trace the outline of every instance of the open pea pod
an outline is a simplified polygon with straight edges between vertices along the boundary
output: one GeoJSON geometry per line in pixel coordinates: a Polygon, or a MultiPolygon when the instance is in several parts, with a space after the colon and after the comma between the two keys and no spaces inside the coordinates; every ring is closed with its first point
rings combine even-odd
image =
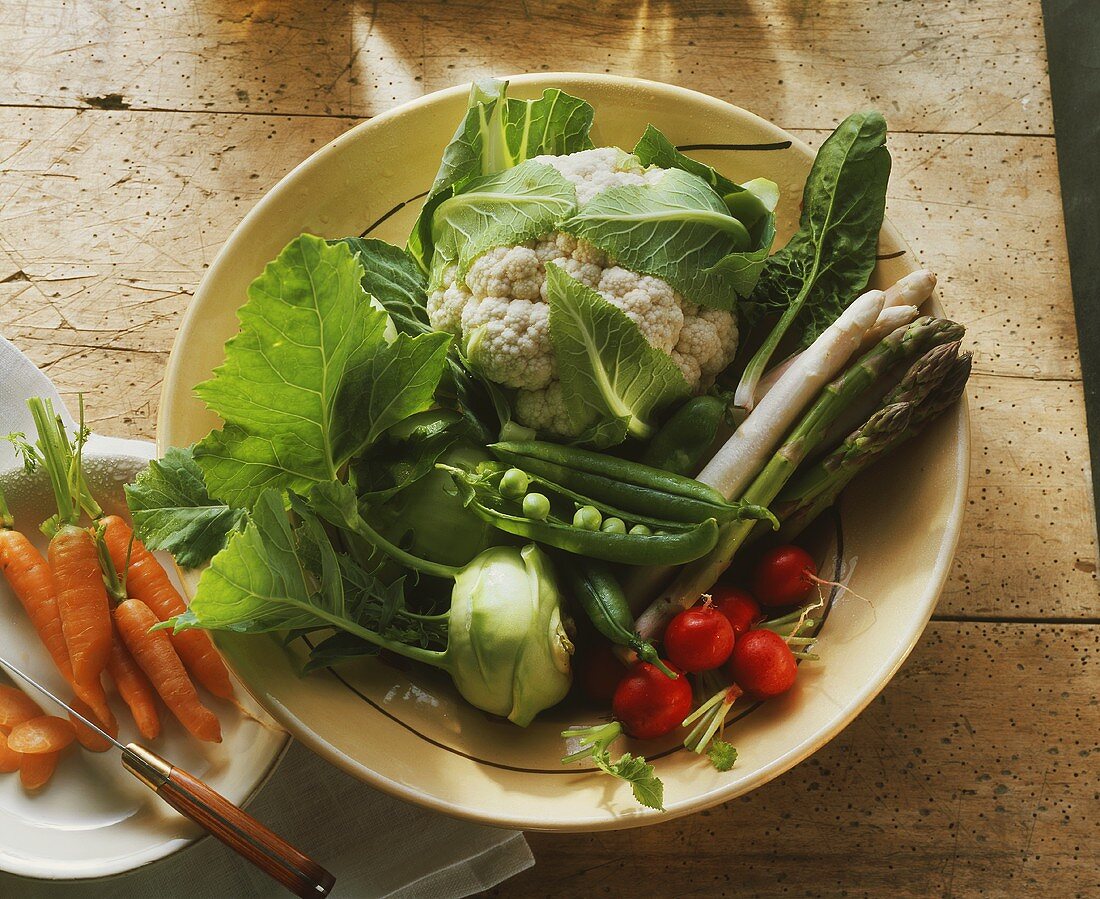
{"type": "Polygon", "coordinates": [[[590,558],[627,565],[681,565],[701,557],[716,545],[719,531],[718,523],[713,517],[687,530],[674,533],[632,534],[587,529],[552,518],[538,520],[511,513],[500,508],[506,501],[494,492],[490,496],[485,479],[455,468],[440,466],[450,472],[460,496],[469,511],[501,531],[561,550],[590,558]]]}

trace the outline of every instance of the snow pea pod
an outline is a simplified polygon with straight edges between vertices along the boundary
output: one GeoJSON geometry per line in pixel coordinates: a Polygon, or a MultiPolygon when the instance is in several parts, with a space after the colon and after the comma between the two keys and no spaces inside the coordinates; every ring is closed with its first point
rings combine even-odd
{"type": "Polygon", "coordinates": [[[713,444],[726,415],[727,402],[717,397],[706,395],[690,399],[666,422],[648,444],[641,458],[641,462],[652,467],[691,478],[704,464],[706,455],[713,444]]]}
{"type": "Polygon", "coordinates": [[[634,534],[585,529],[551,518],[536,520],[508,513],[484,502],[470,482],[468,474],[458,469],[446,468],[451,474],[460,496],[469,511],[499,530],[578,555],[626,565],[681,565],[705,555],[717,543],[719,528],[716,520],[712,517],[689,529],[674,533],[634,534]]]}
{"type": "Polygon", "coordinates": [[[642,464],[578,448],[537,441],[495,443],[487,449],[500,460],[590,499],[595,504],[603,503],[623,510],[627,517],[645,515],[688,524],[699,524],[710,518],[723,522],[746,516],[743,504],[729,502],[716,490],[691,478],[642,464]]]}
{"type": "Polygon", "coordinates": [[[608,567],[598,561],[587,560],[580,563],[563,566],[573,591],[573,595],[591,621],[596,630],[613,643],[632,648],[639,658],[656,666],[669,677],[674,679],[678,676],[666,666],[651,643],[639,637],[634,630],[634,620],[620,584],[608,567]]]}

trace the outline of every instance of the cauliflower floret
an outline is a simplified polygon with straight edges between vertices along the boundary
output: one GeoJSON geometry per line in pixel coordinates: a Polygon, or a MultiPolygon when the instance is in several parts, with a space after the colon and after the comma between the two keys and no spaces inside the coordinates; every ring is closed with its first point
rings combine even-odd
{"type": "Polygon", "coordinates": [[[433,291],[429,294],[426,305],[430,323],[434,329],[451,333],[457,335],[461,333],[461,319],[463,311],[470,301],[471,295],[463,282],[457,280],[457,266],[450,266],[445,270],[443,278],[446,288],[433,291]]]}
{"type": "Polygon", "coordinates": [[[697,391],[709,389],[715,376],[731,362],[737,349],[738,331],[735,316],[729,312],[700,306],[684,300],[682,307],[684,318],[682,327],[671,355],[689,384],[697,391]]]}
{"type": "MultiPolygon", "coordinates": [[[[650,344],[671,356],[694,393],[710,388],[715,376],[731,362],[737,347],[738,331],[733,313],[696,305],[680,295],[665,280],[627,270],[594,245],[559,231],[521,245],[491,249],[472,263],[464,279],[458,279],[456,266],[444,271],[441,287],[431,292],[427,306],[431,326],[463,337],[471,361],[492,381],[517,389],[514,414],[521,423],[552,435],[572,436],[550,335],[545,266],[555,264],[630,316],[650,344]]],[[[643,168],[636,158],[616,148],[598,148],[560,157],[538,156],[538,161],[550,164],[577,187],[578,200],[582,205],[602,191],[617,185],[656,183],[666,170],[643,168]]]]}
{"type": "Polygon", "coordinates": [[[619,308],[636,323],[649,343],[666,353],[670,352],[676,344],[685,321],[681,306],[682,300],[668,283],[656,277],[641,275],[618,266],[613,266],[604,270],[595,289],[606,299],[619,308]]]}
{"type": "Polygon", "coordinates": [[[665,172],[661,169],[645,169],[634,156],[614,147],[602,147],[583,151],[563,156],[537,156],[535,161],[550,165],[576,186],[577,201],[582,206],[606,189],[622,185],[655,183],[665,172]]]}
{"type": "Polygon", "coordinates": [[[552,436],[576,436],[571,434],[571,421],[565,407],[562,385],[560,381],[553,381],[546,388],[538,390],[517,390],[514,401],[514,411],[518,420],[525,425],[552,436]]]}

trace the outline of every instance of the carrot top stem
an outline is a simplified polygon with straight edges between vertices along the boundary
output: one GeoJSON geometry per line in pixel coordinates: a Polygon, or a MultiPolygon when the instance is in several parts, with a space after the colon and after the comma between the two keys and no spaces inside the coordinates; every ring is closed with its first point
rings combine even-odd
{"type": "Polygon", "coordinates": [[[102,571],[108,595],[114,606],[127,599],[126,578],[129,568],[130,554],[132,547],[132,540],[127,552],[124,570],[120,575],[111,557],[105,538],[105,527],[102,523],[94,528],[94,537],[102,571]]]}
{"type": "Polygon", "coordinates": [[[14,519],[7,504],[6,499],[2,490],[0,490],[0,528],[9,530],[14,529],[14,519]]]}
{"type": "Polygon", "coordinates": [[[104,513],[91,495],[82,474],[82,453],[87,434],[84,422],[84,405],[82,394],[79,400],[79,428],[73,440],[68,436],[62,419],[56,412],[50,399],[32,398],[27,401],[38,432],[37,449],[48,474],[58,507],[58,515],[43,524],[42,529],[50,538],[62,524],[77,524],[82,508],[95,519],[104,513]]]}

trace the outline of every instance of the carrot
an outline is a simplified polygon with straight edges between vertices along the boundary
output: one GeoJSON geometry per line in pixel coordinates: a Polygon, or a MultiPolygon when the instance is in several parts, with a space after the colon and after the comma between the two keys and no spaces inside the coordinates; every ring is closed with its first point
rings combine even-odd
{"type": "Polygon", "coordinates": [[[40,706],[30,697],[17,688],[8,685],[0,684],[0,726],[9,730],[22,722],[44,715],[40,706]]]}
{"type": "Polygon", "coordinates": [[[54,716],[44,715],[23,722],[15,726],[7,737],[7,744],[10,749],[23,754],[37,754],[57,752],[67,747],[75,738],[74,728],[68,720],[54,716]]]}
{"type": "Polygon", "coordinates": [[[0,494],[0,569],[22,606],[62,677],[70,684],[77,696],[94,709],[99,717],[110,715],[102,685],[97,678],[85,683],[76,682],[70,662],[57,603],[56,586],[51,568],[36,547],[21,533],[14,530],[3,499],[0,494]]]}
{"type": "Polygon", "coordinates": [[[26,754],[21,756],[20,769],[20,777],[23,787],[28,790],[37,790],[47,783],[55,770],[59,754],[55,752],[34,754],[26,754]]]}
{"type": "Polygon", "coordinates": [[[11,773],[19,769],[22,758],[21,754],[10,749],[5,735],[0,734],[0,773],[11,773]]]}
{"type": "Polygon", "coordinates": [[[220,724],[215,714],[203,705],[170,639],[163,630],[150,630],[159,623],[155,614],[141,600],[127,599],[115,608],[114,619],[124,643],[175,717],[198,739],[211,742],[221,742],[220,724]]]}
{"type": "Polygon", "coordinates": [[[112,641],[111,652],[106,669],[117,686],[120,695],[126,703],[130,710],[141,735],[147,740],[155,740],[160,734],[160,723],[156,703],[156,694],[148,678],[136,662],[123,643],[116,630],[112,641]]]}
{"type": "Polygon", "coordinates": [[[106,666],[110,652],[111,632],[110,607],[100,568],[95,542],[87,530],[67,523],[59,528],[49,545],[48,558],[58,588],[57,601],[75,682],[86,683],[98,678],[106,666]]]}
{"type": "MultiPolygon", "coordinates": [[[[104,537],[113,563],[125,582],[127,594],[132,598],[140,600],[152,610],[161,622],[187,611],[185,602],[156,558],[134,534],[128,524],[118,516],[110,515],[101,519],[104,529],[104,537]]],[[[193,629],[173,634],[169,637],[176,651],[190,673],[212,694],[224,699],[232,699],[234,693],[227,669],[209,634],[204,631],[193,629]]]]}
{"type": "Polygon", "coordinates": [[[48,558],[57,590],[57,606],[75,683],[88,684],[99,677],[105,667],[110,650],[111,632],[110,608],[102,576],[95,542],[87,530],[78,527],[84,483],[81,473],[81,455],[85,433],[83,427],[83,405],[81,401],[81,427],[74,447],[66,433],[64,425],[48,399],[33,398],[27,401],[38,432],[38,453],[49,477],[57,505],[58,515],[44,524],[43,529],[51,539],[48,550],[48,558]]]}
{"type": "MultiPolygon", "coordinates": [[[[77,740],[86,750],[94,752],[105,752],[111,749],[113,745],[74,716],[70,715],[69,719],[74,728],[77,740]]],[[[117,739],[119,730],[117,721],[113,713],[108,706],[106,718],[95,712],[85,703],[78,699],[72,702],[73,708],[82,715],[98,725],[109,734],[117,739]]]]}

